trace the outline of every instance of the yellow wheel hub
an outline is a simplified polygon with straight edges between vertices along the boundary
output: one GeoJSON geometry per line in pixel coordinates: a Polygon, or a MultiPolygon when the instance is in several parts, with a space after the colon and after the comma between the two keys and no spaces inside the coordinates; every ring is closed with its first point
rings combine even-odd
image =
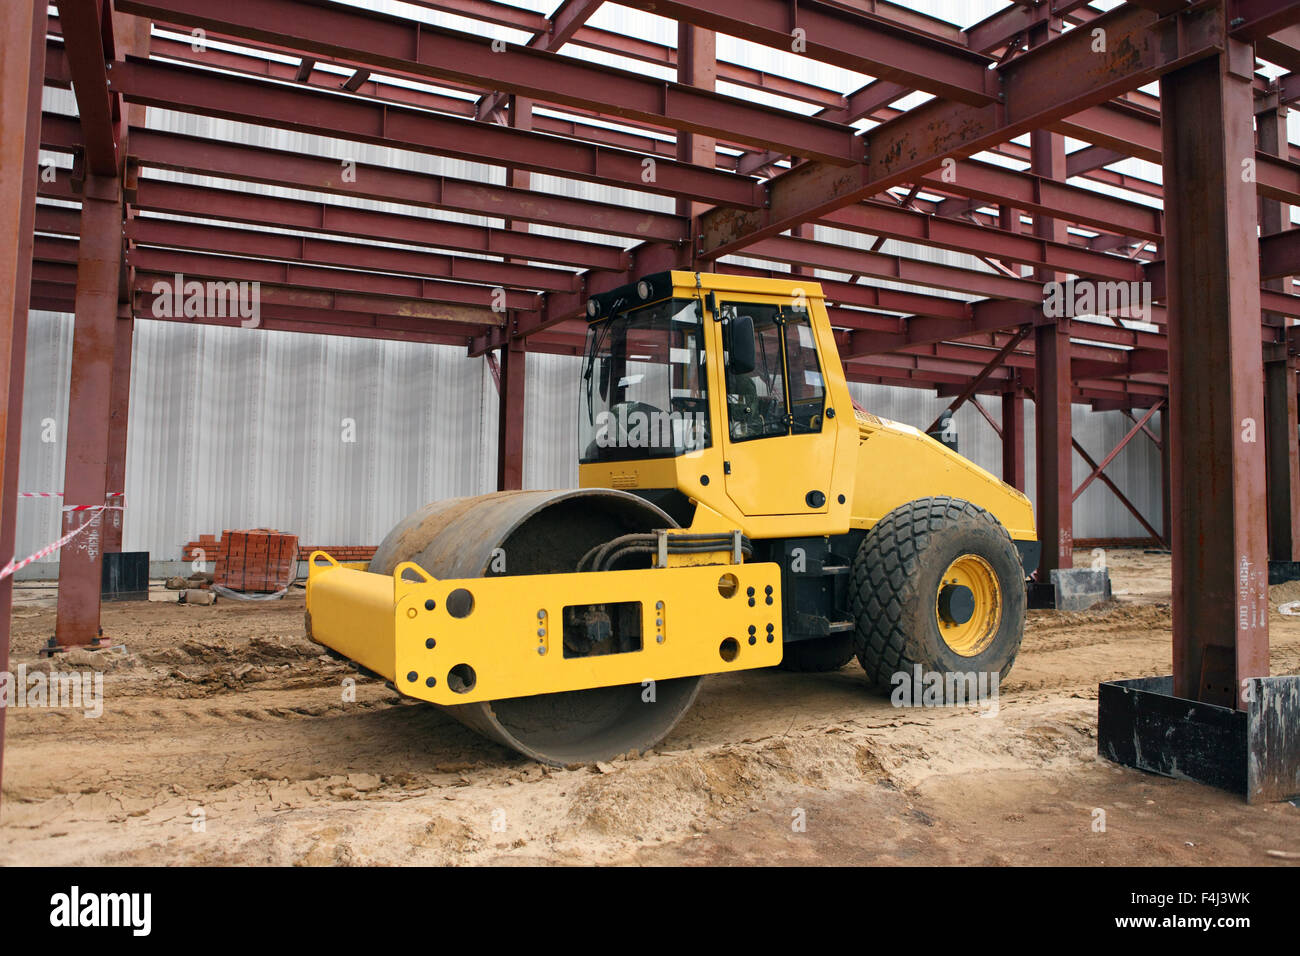
{"type": "Polygon", "coordinates": [[[986,559],[974,554],[963,554],[953,561],[943,575],[936,596],[936,618],[940,634],[950,649],[960,656],[973,657],[984,651],[992,642],[1000,626],[1003,602],[1001,588],[995,571],[986,559]]]}

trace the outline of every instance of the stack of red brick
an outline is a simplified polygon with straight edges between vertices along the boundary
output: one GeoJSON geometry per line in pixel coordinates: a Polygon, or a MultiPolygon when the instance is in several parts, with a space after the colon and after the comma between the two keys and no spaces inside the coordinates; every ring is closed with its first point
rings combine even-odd
{"type": "Polygon", "coordinates": [[[376,550],[375,546],[305,546],[300,546],[300,554],[301,560],[306,561],[314,551],[323,551],[331,556],[337,561],[342,563],[351,562],[369,562],[373,557],[376,550]]]}
{"type": "MultiPolygon", "coordinates": [[[[314,551],[324,551],[340,562],[369,562],[373,557],[376,550],[376,546],[332,546],[298,545],[296,560],[306,562],[314,551]]],[[[226,542],[211,534],[201,534],[197,540],[186,543],[182,548],[182,558],[187,561],[220,561],[226,542]]],[[[247,534],[256,532],[226,532],[226,534],[247,534]]]]}
{"type": "Polygon", "coordinates": [[[217,536],[209,534],[201,534],[198,540],[185,544],[182,549],[182,559],[188,561],[200,560],[205,562],[210,561],[215,561],[219,553],[221,547],[217,536]]]}
{"type": "Polygon", "coordinates": [[[234,590],[249,592],[270,592],[280,590],[291,583],[297,573],[298,547],[298,536],[267,529],[223,531],[216,562],[215,583],[234,590]]]}

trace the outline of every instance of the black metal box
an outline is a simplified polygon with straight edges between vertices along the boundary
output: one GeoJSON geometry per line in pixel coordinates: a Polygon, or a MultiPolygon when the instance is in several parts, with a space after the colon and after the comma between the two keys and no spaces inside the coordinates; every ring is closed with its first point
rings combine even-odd
{"type": "Polygon", "coordinates": [[[149,580],[149,552],[110,552],[103,555],[101,591],[101,599],[105,601],[134,600],[148,600],[149,580]]]}

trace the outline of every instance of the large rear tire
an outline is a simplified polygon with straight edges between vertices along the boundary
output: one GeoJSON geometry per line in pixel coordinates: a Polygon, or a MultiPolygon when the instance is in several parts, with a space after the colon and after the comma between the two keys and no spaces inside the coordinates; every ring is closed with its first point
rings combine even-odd
{"type": "MultiPolygon", "coordinates": [[[[890,512],[871,529],[854,559],[851,591],[856,654],[870,681],[880,688],[898,684],[900,674],[912,682],[918,666],[923,674],[974,674],[1004,677],[1012,667],[1022,639],[1026,604],[1023,570],[1009,535],[989,512],[965,500],[945,496],[915,500],[890,512]]],[[[944,679],[945,703],[954,684],[944,679]]]]}

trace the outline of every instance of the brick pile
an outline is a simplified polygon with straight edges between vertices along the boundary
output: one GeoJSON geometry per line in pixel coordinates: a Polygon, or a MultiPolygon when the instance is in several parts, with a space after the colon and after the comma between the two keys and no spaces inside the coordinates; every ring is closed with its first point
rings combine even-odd
{"type": "Polygon", "coordinates": [[[268,592],[277,591],[289,585],[297,574],[298,540],[296,535],[282,533],[271,529],[223,530],[216,562],[215,583],[234,590],[249,592],[268,592]]]}
{"type": "Polygon", "coordinates": [[[314,551],[324,551],[340,563],[353,562],[368,562],[374,557],[376,546],[310,546],[302,545],[300,549],[300,560],[306,561],[314,551]]]}
{"type": "Polygon", "coordinates": [[[220,544],[216,535],[208,534],[201,534],[199,539],[185,544],[182,549],[182,560],[193,561],[201,558],[205,561],[215,561],[220,551],[220,544]]]}
{"type": "MultiPolygon", "coordinates": [[[[297,552],[296,560],[306,562],[314,551],[324,551],[340,562],[369,562],[373,557],[377,546],[320,546],[299,544],[297,552]]],[[[182,548],[182,559],[190,562],[201,557],[206,561],[215,561],[219,559],[225,544],[216,535],[202,534],[197,540],[186,543],[182,548]]]]}

